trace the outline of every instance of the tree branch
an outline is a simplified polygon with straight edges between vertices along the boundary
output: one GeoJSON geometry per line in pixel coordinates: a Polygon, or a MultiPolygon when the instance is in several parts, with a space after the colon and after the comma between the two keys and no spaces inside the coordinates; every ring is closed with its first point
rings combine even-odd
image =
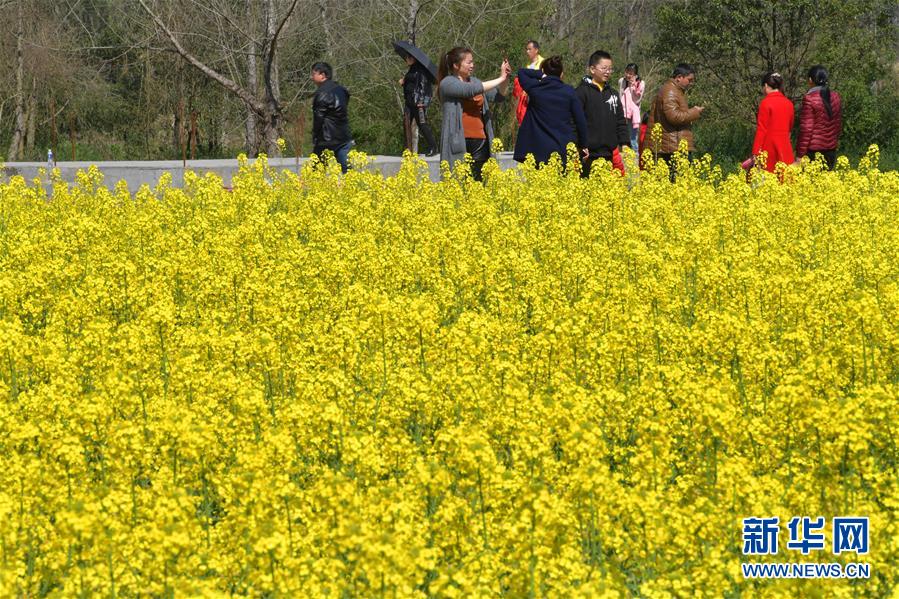
{"type": "Polygon", "coordinates": [[[272,86],[271,74],[276,50],[276,46],[279,35],[294,11],[298,3],[298,0],[293,1],[278,25],[270,39],[266,38],[266,46],[263,50],[264,58],[265,62],[264,67],[264,80],[267,92],[271,99],[275,100],[275,95],[272,86]]]}
{"type": "Polygon", "coordinates": [[[144,0],[138,1],[148,15],[152,18],[156,25],[169,39],[175,49],[184,59],[201,72],[241,99],[257,114],[264,115],[266,106],[252,94],[232,80],[219,73],[205,64],[195,57],[183,47],[177,38],[165,24],[158,15],[154,13],[144,0]]]}

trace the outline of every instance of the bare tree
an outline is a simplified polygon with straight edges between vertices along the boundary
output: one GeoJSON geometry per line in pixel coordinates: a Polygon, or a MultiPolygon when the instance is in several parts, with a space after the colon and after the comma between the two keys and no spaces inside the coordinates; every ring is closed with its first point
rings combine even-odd
{"type": "Polygon", "coordinates": [[[625,0],[625,5],[622,41],[623,39],[623,50],[625,59],[628,63],[631,61],[635,39],[641,20],[644,0],[625,0]]]}
{"type": "MultiPolygon", "coordinates": [[[[177,53],[186,61],[205,76],[220,85],[242,101],[251,110],[256,122],[256,130],[261,132],[261,142],[266,152],[272,155],[281,155],[277,143],[282,127],[282,117],[279,80],[277,70],[277,53],[279,37],[285,26],[297,7],[298,0],[290,0],[286,8],[280,16],[276,15],[274,0],[265,0],[264,10],[265,26],[261,29],[264,33],[260,45],[264,85],[261,93],[247,88],[203,61],[187,48],[177,34],[167,25],[158,12],[149,5],[148,0],[139,0],[140,5],[153,22],[158,32],[165,37],[177,53]]],[[[229,22],[232,27],[238,28],[234,21],[229,22]]]]}
{"type": "MultiPolygon", "coordinates": [[[[245,10],[246,22],[249,28],[250,39],[247,46],[246,59],[246,71],[247,75],[246,84],[252,95],[258,95],[257,62],[257,49],[253,40],[255,33],[253,26],[255,22],[253,11],[254,0],[245,0],[245,10]]],[[[255,156],[255,151],[258,146],[256,126],[256,122],[252,106],[247,105],[247,117],[245,121],[245,127],[246,147],[248,152],[251,156],[255,156]]]]}
{"type": "Polygon", "coordinates": [[[24,59],[24,13],[23,0],[17,0],[16,5],[17,12],[16,25],[16,87],[14,111],[14,129],[7,156],[8,161],[14,161],[21,158],[26,125],[24,81],[25,74],[24,59]]]}

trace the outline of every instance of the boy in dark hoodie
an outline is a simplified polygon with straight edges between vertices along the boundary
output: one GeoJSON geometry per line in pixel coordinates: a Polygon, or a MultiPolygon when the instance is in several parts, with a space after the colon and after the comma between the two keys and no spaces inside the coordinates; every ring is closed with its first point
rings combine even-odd
{"type": "Polygon", "coordinates": [[[630,131],[620,100],[619,92],[609,84],[612,71],[612,58],[606,51],[598,50],[591,55],[588,66],[589,75],[584,78],[574,93],[581,103],[587,120],[588,134],[588,145],[583,158],[582,176],[587,177],[594,161],[601,158],[612,162],[615,149],[620,151],[630,144],[630,131]]]}

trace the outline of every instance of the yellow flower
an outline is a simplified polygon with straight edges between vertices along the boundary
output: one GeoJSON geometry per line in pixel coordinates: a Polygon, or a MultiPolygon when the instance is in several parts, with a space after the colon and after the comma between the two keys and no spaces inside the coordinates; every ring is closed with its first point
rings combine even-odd
{"type": "MultiPolygon", "coordinates": [[[[232,596],[699,596],[796,594],[788,580],[760,584],[742,579],[742,518],[778,516],[782,523],[780,562],[812,560],[783,548],[791,516],[826,517],[846,515],[869,516],[871,552],[851,559],[870,563],[875,576],[861,584],[846,580],[806,581],[810,594],[883,597],[899,584],[896,461],[899,275],[899,173],[881,171],[874,146],[854,170],[842,156],[834,173],[813,165],[751,180],[723,172],[706,155],[689,163],[681,156],[674,186],[663,164],[622,178],[603,166],[585,180],[560,162],[504,171],[491,161],[484,185],[471,181],[467,164],[432,184],[423,161],[410,154],[395,178],[367,171],[365,154],[350,153],[355,169],[346,177],[311,160],[298,175],[243,156],[230,193],[216,176],[185,175],[184,187],[174,187],[170,174],[132,194],[123,183],[109,190],[97,168],[79,174],[74,186],[55,181],[51,192],[15,176],[0,184],[0,594],[232,596]]],[[[850,561],[825,552],[814,561],[850,561]]]]}

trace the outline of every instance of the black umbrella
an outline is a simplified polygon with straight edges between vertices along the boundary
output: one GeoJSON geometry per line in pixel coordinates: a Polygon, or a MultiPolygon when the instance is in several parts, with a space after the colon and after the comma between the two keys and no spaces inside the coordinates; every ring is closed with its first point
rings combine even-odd
{"type": "Polygon", "coordinates": [[[393,41],[393,46],[396,52],[402,57],[411,56],[425,68],[434,84],[437,80],[437,68],[427,55],[421,49],[407,41],[393,41]]]}

